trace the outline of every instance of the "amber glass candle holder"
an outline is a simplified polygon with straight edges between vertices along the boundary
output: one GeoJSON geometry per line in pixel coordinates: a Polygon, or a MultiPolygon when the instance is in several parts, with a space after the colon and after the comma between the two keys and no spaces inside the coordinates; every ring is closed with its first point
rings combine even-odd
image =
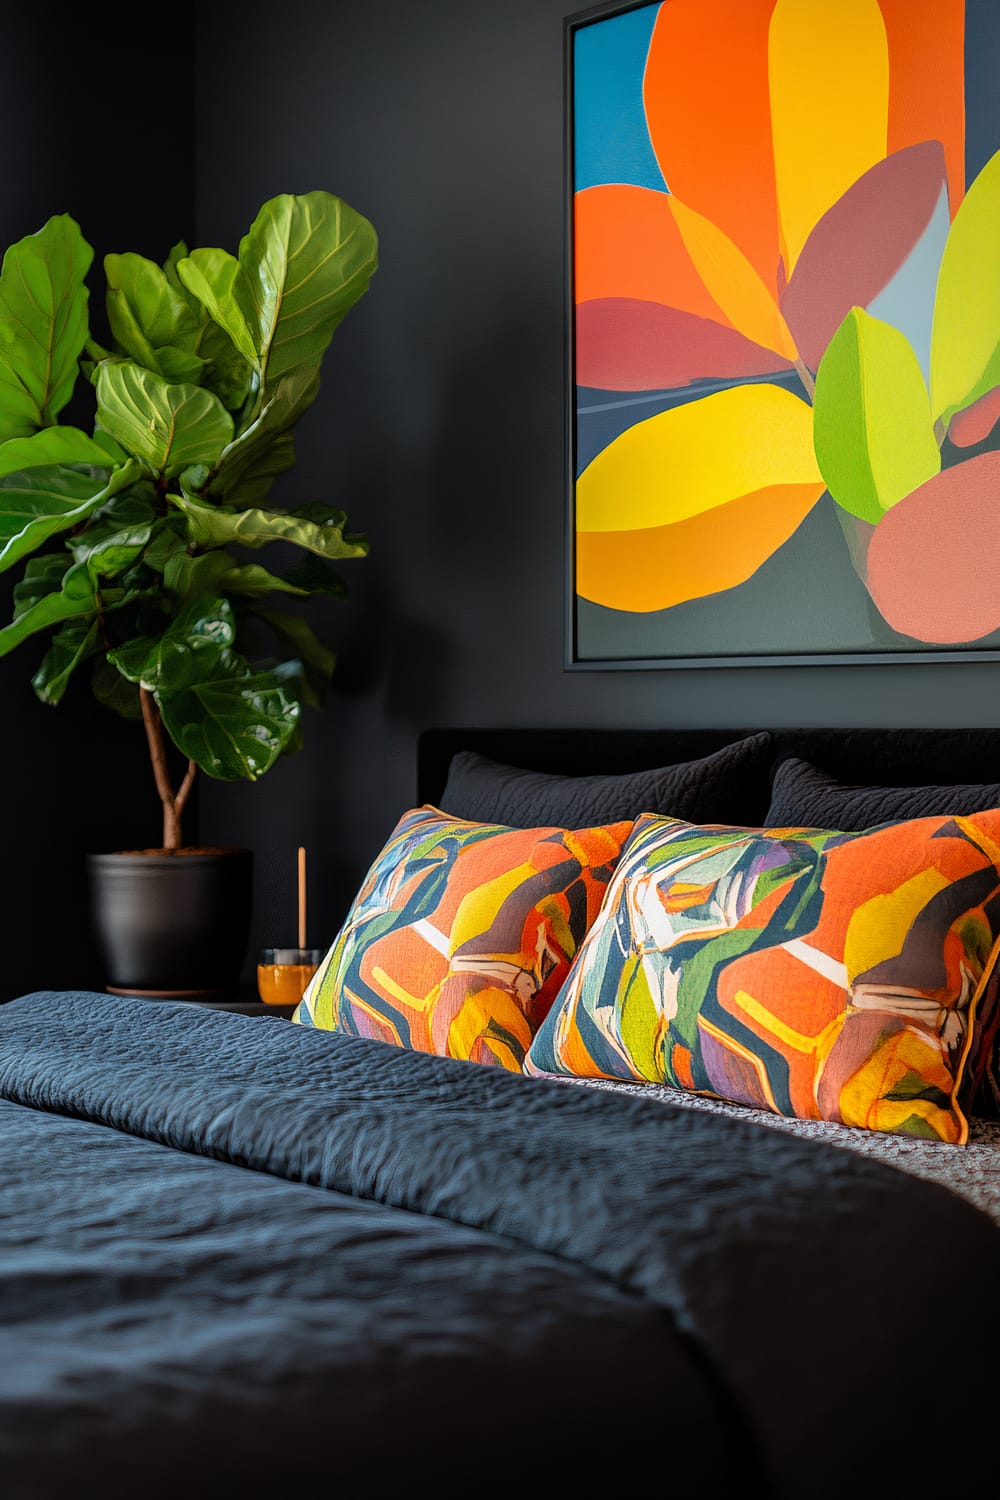
{"type": "Polygon", "coordinates": [[[323,950],[306,947],[261,948],[258,955],[257,972],[258,995],[265,1005],[286,1006],[298,1003],[322,959],[323,950]]]}

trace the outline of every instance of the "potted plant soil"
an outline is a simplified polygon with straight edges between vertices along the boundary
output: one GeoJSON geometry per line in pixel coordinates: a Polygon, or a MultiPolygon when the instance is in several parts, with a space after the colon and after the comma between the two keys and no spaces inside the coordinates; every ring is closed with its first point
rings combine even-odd
{"type": "Polygon", "coordinates": [[[263,204],[236,252],[176,244],[162,266],[136,253],[108,254],[103,261],[107,348],[91,335],[88,278],[94,255],[74,218],[62,213],[6,250],[0,270],[0,572],[19,567],[11,622],[0,630],[0,656],[27,642],[45,642],[32,682],[40,701],[58,705],[74,675],[86,672],[97,700],[135,723],[164,812],[161,848],[96,852],[89,859],[94,918],[110,989],[157,994],[217,993],[236,983],[249,937],[252,851],[189,847],[182,833],[199,772],[223,780],[256,780],[301,743],[302,708],[322,705],[336,659],[306,619],[300,601],[346,593],[335,564],[367,555],[367,538],[347,531],[344,511],[322,500],[281,506],[270,497],[275,480],[295,466],[294,428],[318,395],[322,362],[339,322],[366,290],[377,265],[377,235],[368,220],[332,193],[276,196],[263,204]],[[85,427],[61,420],[71,402],[93,412],[85,427]]]}

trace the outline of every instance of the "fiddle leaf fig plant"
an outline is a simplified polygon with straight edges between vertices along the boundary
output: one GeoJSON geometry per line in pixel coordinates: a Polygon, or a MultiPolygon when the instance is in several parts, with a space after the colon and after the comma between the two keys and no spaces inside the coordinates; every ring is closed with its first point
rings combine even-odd
{"type": "Polygon", "coordinates": [[[182,815],[198,770],[221,780],[256,779],[300,745],[302,706],[321,706],[336,660],[300,611],[281,604],[346,593],[335,564],[368,554],[365,535],[348,532],[345,512],[321,499],[280,506],[270,496],[275,481],[296,465],[295,426],[318,396],[322,362],[337,326],[366,290],[377,267],[378,237],[369,221],[334,194],[279,195],[263,204],[237,252],[176,244],[162,266],[136,253],[108,254],[103,260],[108,348],[91,335],[87,279],[94,256],[75,219],[62,213],[6,250],[0,269],[0,572],[19,567],[11,622],[0,629],[0,656],[41,635],[47,646],[31,682],[41,702],[58,705],[75,673],[87,670],[96,699],[122,716],[142,720],[164,817],[163,848],[182,846],[182,815]],[[61,419],[75,397],[92,415],[90,432],[61,419]],[[188,764],[176,786],[169,766],[168,741],[188,764]]]}

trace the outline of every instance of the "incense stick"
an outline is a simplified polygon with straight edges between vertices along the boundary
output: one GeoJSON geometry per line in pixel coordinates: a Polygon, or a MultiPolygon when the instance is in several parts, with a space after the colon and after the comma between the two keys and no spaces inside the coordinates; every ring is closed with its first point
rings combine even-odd
{"type": "Polygon", "coordinates": [[[298,849],[298,947],[303,950],[306,946],[306,850],[301,845],[298,849]]]}

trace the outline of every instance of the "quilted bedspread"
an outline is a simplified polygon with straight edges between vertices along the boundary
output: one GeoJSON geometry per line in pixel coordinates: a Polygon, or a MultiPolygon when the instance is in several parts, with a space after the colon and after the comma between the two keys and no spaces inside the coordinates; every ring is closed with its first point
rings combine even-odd
{"type": "Polygon", "coordinates": [[[0,1007],[0,1488],[6,1500],[121,1497],[568,1493],[585,1481],[624,1491],[640,1482],[694,1494],[831,1500],[946,1482],[968,1463],[969,1435],[991,1431],[995,1328],[1000,1326],[1000,1230],[984,1211],[945,1187],[832,1144],[630,1094],[578,1088],[263,1019],[87,993],[38,993],[0,1007]]]}

